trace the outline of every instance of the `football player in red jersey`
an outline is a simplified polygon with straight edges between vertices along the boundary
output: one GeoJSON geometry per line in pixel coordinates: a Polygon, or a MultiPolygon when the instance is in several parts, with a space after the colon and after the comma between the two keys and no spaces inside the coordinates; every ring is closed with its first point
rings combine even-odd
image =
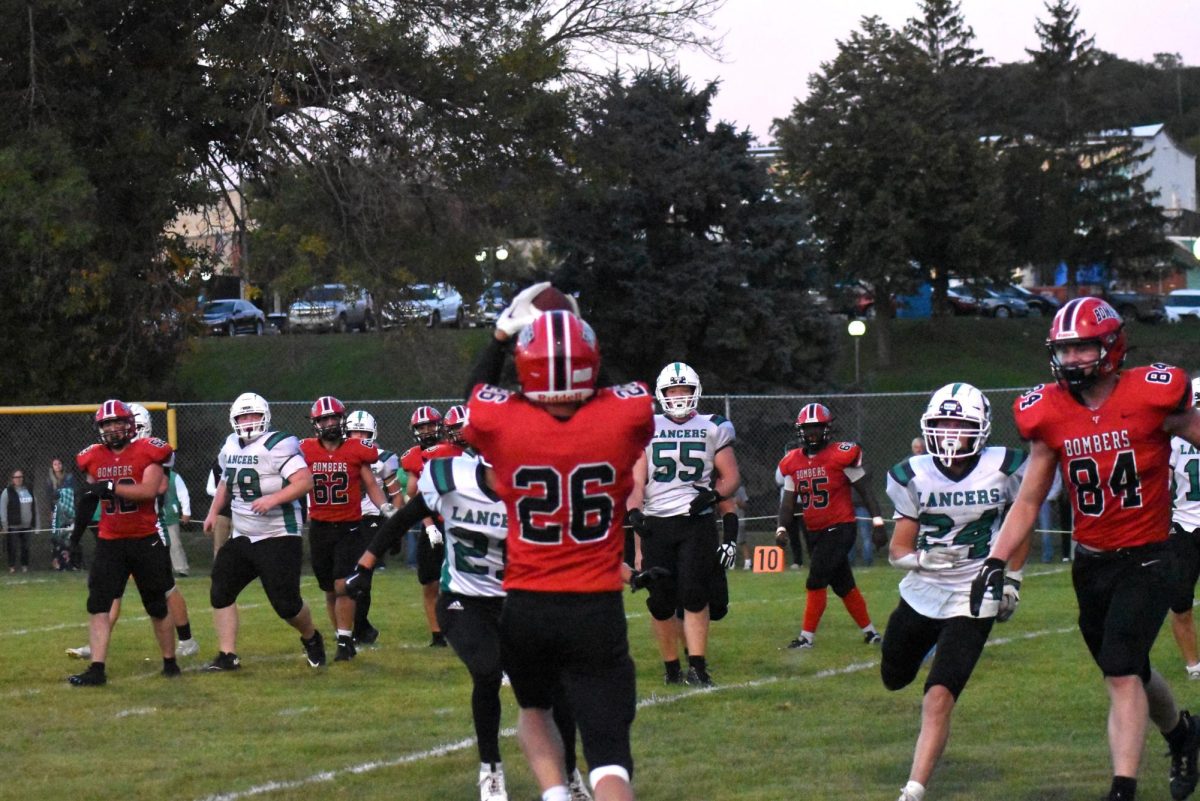
{"type": "Polygon", "coordinates": [[[880,547],[886,542],[886,533],[877,501],[866,478],[860,445],[850,442],[831,442],[829,437],[834,415],[822,403],[809,403],[801,410],[795,423],[801,446],[785,455],[778,465],[785,482],[778,517],[776,539],[782,548],[799,502],[803,534],[809,552],[811,565],[806,584],[806,601],[801,633],[788,644],[788,648],[812,649],[816,631],[826,607],[828,586],[832,588],[862,631],[866,644],[879,644],[881,639],[870,618],[865,599],[856,585],[849,561],[849,554],[855,542],[857,530],[851,489],[856,490],[872,517],[874,539],[880,547]]]}
{"type": "MultiPolygon", "coordinates": [[[[421,406],[414,411],[409,422],[416,444],[402,455],[400,464],[407,477],[405,488],[406,498],[411,500],[417,493],[417,484],[426,463],[437,458],[451,458],[462,454],[463,448],[444,441],[445,434],[442,415],[433,406],[421,406]]],[[[417,537],[417,577],[422,589],[422,601],[431,636],[430,647],[448,647],[437,619],[436,608],[442,564],[445,554],[442,531],[438,527],[436,518],[430,517],[423,520],[425,535],[417,537]]]]}
{"type": "MultiPolygon", "coordinates": [[[[514,355],[521,392],[512,392],[487,384],[477,384],[470,394],[467,440],[489,465],[488,482],[507,504],[509,525],[504,586],[507,595],[500,623],[502,660],[521,708],[518,727],[520,743],[546,801],[569,799],[562,749],[551,714],[556,687],[562,682],[577,721],[597,801],[632,800],[630,731],[636,704],[634,664],[630,658],[622,597],[625,503],[633,485],[633,467],[653,435],[652,393],[641,383],[597,389],[600,351],[591,327],[569,311],[555,310],[539,313],[530,302],[538,284],[518,295],[498,321],[496,340],[503,342],[519,331],[514,355]]],[[[490,354],[503,357],[503,350],[491,347],[490,354]]]]}
{"type": "MultiPolygon", "coordinates": [[[[97,546],[89,574],[87,608],[89,615],[91,664],[84,672],[68,677],[74,686],[94,686],[106,684],[105,662],[111,633],[110,612],[114,601],[121,597],[132,574],[162,653],[164,677],[180,676],[175,657],[175,640],[166,597],[174,582],[168,549],[159,532],[156,500],[166,489],[166,476],[163,465],[170,462],[174,449],[160,439],[136,439],[136,425],[132,410],[120,400],[108,400],[95,412],[94,423],[100,442],[83,450],[76,458],[78,468],[86,474],[90,483],[83,491],[84,499],[77,519],[89,520],[98,500],[101,512],[97,546]]],[[[84,527],[76,526],[71,547],[76,548],[84,527]]]]}
{"type": "Polygon", "coordinates": [[[1171,435],[1200,446],[1200,414],[1193,408],[1188,378],[1181,369],[1160,364],[1121,371],[1126,351],[1126,337],[1119,314],[1102,299],[1089,297],[1072,299],[1055,314],[1047,341],[1055,384],[1037,386],[1014,401],[1014,415],[1021,438],[1031,441],[1030,461],[1017,498],[972,588],[972,613],[977,614],[985,596],[998,598],[1003,586],[1005,564],[1019,546],[1029,538],[1057,467],[1073,506],[1076,555],[1071,574],[1079,607],[1079,626],[1087,647],[1104,677],[1110,700],[1108,731],[1113,773],[1109,801],[1133,799],[1148,718],[1160,729],[1170,749],[1170,789],[1173,800],[1189,797],[1197,784],[1197,758],[1200,753],[1200,721],[1178,709],[1168,684],[1150,665],[1149,653],[1170,605],[1174,571],[1173,554],[1167,538],[1172,524],[1169,490],[1171,435]]]}
{"type": "Polygon", "coordinates": [[[337,632],[337,648],[334,661],[348,661],[356,655],[353,634],[355,622],[355,600],[346,595],[344,577],[351,571],[369,543],[362,525],[362,493],[364,486],[368,496],[386,517],[395,511],[375,479],[371,467],[378,459],[379,449],[365,440],[347,437],[346,424],[347,408],[334,396],[322,396],[314,402],[309,415],[316,436],[301,440],[300,449],[314,481],[309,497],[310,545],[312,566],[320,588],[325,592],[328,614],[337,632]]]}

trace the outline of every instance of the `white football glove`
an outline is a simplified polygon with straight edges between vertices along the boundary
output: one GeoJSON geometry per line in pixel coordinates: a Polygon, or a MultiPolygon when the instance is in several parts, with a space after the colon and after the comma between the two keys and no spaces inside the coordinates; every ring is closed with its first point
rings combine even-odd
{"type": "Polygon", "coordinates": [[[1012,617],[1016,610],[1020,599],[1019,593],[1020,581],[1012,579],[1011,577],[1006,577],[1004,583],[1002,595],[996,617],[997,622],[1006,622],[1012,617]]]}
{"type": "Polygon", "coordinates": [[[496,321],[495,327],[511,338],[541,315],[542,311],[532,305],[532,300],[550,286],[550,282],[540,282],[534,284],[518,293],[510,304],[499,316],[496,321]]]}
{"type": "Polygon", "coordinates": [[[718,546],[718,558],[723,568],[727,570],[733,569],[736,563],[737,549],[736,543],[730,542],[718,546]]]}
{"type": "Polygon", "coordinates": [[[380,515],[385,518],[389,518],[395,514],[397,510],[394,504],[386,502],[379,507],[380,515]]]}
{"type": "Polygon", "coordinates": [[[425,533],[431,546],[437,546],[443,544],[443,535],[436,525],[432,525],[425,526],[425,533]]]}
{"type": "Polygon", "coordinates": [[[936,572],[950,569],[954,567],[958,559],[959,554],[952,548],[935,548],[927,551],[918,551],[918,563],[919,569],[929,572],[936,572]]]}

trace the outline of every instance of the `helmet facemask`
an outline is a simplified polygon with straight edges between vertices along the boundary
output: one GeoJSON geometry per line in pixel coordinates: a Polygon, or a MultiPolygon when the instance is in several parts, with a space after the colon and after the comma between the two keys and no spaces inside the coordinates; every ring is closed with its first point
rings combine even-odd
{"type": "Polygon", "coordinates": [[[136,424],[133,418],[121,417],[117,418],[109,418],[98,423],[96,427],[101,443],[111,448],[121,448],[137,438],[136,424]],[[110,425],[115,423],[119,425],[110,425]]]}
{"type": "Polygon", "coordinates": [[[243,393],[232,404],[229,417],[231,426],[236,434],[244,443],[248,443],[269,431],[271,419],[270,409],[265,399],[254,393],[243,393]],[[261,419],[251,420],[240,420],[251,414],[261,415],[261,419]]]}
{"type": "Polygon", "coordinates": [[[821,450],[828,443],[830,434],[830,425],[821,423],[809,423],[796,426],[796,431],[805,451],[809,453],[814,453],[821,450]]]}
{"type": "Polygon", "coordinates": [[[957,382],[943,387],[933,394],[921,419],[921,427],[927,452],[935,457],[945,466],[949,467],[952,463],[974,457],[982,451],[989,437],[991,424],[990,405],[986,397],[977,388],[965,383],[957,382]]]}
{"type": "Polygon", "coordinates": [[[1052,373],[1056,381],[1070,390],[1078,392],[1090,388],[1104,373],[1104,367],[1109,360],[1109,353],[1103,341],[1099,339],[1084,339],[1048,343],[1052,373]],[[1057,349],[1063,345],[1084,345],[1095,344],[1098,350],[1097,358],[1089,361],[1064,364],[1057,349]]]}

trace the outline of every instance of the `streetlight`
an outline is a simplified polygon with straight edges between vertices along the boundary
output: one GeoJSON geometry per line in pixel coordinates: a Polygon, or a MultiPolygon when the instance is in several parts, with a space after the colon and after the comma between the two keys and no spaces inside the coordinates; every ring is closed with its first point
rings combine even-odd
{"type": "Polygon", "coordinates": [[[859,385],[860,379],[860,342],[861,338],[866,332],[866,326],[864,322],[856,319],[849,322],[847,330],[849,335],[853,338],[855,354],[855,383],[856,389],[859,385]]]}
{"type": "MultiPolygon", "coordinates": [[[[482,265],[489,262],[489,268],[494,268],[496,262],[504,262],[509,257],[510,253],[506,246],[502,245],[497,247],[487,247],[483,248],[475,254],[475,258],[476,262],[482,265]]],[[[490,273],[487,277],[489,281],[495,276],[490,273]]],[[[489,272],[494,274],[494,269],[490,269],[489,272]]]]}

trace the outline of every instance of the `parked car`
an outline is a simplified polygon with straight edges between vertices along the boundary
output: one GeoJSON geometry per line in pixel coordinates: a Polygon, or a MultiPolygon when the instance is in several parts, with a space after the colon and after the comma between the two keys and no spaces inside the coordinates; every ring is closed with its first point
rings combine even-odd
{"type": "Polygon", "coordinates": [[[1200,321],[1200,290],[1194,289],[1179,289],[1171,292],[1164,298],[1164,311],[1168,322],[1180,322],[1189,317],[1200,321]]]}
{"type": "Polygon", "coordinates": [[[1022,300],[1027,306],[1030,315],[1035,316],[1041,315],[1050,316],[1056,313],[1061,304],[1055,298],[1037,293],[1018,285],[1007,283],[995,283],[988,285],[990,289],[1002,296],[1022,300]]]}
{"type": "Polygon", "coordinates": [[[873,290],[867,285],[860,281],[839,282],[833,286],[829,295],[832,313],[845,314],[849,319],[862,318],[871,318],[875,316],[874,297],[873,290]]]}
{"type": "Polygon", "coordinates": [[[343,284],[325,284],[309,288],[298,301],[291,304],[288,311],[287,330],[293,333],[307,331],[330,331],[341,333],[353,328],[366,331],[373,327],[375,322],[372,298],[366,290],[349,287],[343,284]]]}
{"type": "Polygon", "coordinates": [[[1108,303],[1114,307],[1124,320],[1128,321],[1135,319],[1142,322],[1155,323],[1165,321],[1167,316],[1160,296],[1142,293],[1107,290],[1100,294],[1108,303]]]}
{"type": "Polygon", "coordinates": [[[493,325],[500,314],[508,304],[516,293],[516,288],[512,283],[497,281],[492,284],[482,292],[475,305],[474,320],[477,325],[493,325]]]}
{"type": "Polygon", "coordinates": [[[384,327],[406,324],[412,322],[423,322],[428,328],[443,325],[462,327],[466,322],[466,312],[461,294],[453,287],[443,282],[432,284],[413,284],[400,299],[386,305],[380,312],[384,327]]]}
{"type": "Polygon", "coordinates": [[[980,302],[964,287],[949,287],[946,291],[946,298],[954,315],[961,316],[979,314],[982,307],[980,302]]]}
{"type": "Polygon", "coordinates": [[[231,336],[240,333],[262,335],[265,327],[265,316],[263,312],[248,301],[237,299],[224,299],[206,302],[201,309],[203,325],[206,331],[213,334],[223,334],[231,336]]]}

